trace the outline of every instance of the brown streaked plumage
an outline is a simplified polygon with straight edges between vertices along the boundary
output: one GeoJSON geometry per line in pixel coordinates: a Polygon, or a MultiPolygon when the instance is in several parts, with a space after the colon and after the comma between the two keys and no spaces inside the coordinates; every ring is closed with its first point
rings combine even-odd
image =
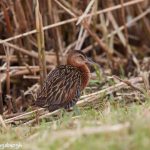
{"type": "Polygon", "coordinates": [[[37,96],[36,105],[40,107],[48,108],[49,111],[53,111],[60,108],[64,108],[67,109],[71,107],[76,104],[76,103],[79,99],[81,91],[86,87],[90,78],[90,71],[86,63],[90,63],[90,61],[86,56],[85,54],[80,51],[74,50],[73,50],[68,54],[67,61],[67,65],[61,65],[57,67],[49,73],[46,79],[42,88],[38,91],[37,96]]]}

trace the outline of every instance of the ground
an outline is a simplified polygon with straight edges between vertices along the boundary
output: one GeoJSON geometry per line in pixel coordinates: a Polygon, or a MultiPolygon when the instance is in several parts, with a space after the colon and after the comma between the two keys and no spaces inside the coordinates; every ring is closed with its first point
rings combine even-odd
{"type": "Polygon", "coordinates": [[[51,118],[51,122],[45,122],[44,120],[39,124],[31,127],[23,126],[14,127],[7,130],[9,131],[2,130],[0,138],[1,143],[15,143],[19,143],[22,145],[22,149],[29,150],[34,150],[32,149],[41,150],[39,149],[48,150],[67,149],[78,150],[82,149],[83,150],[89,150],[93,149],[97,150],[101,149],[106,150],[112,149],[110,150],[149,150],[150,144],[149,140],[150,138],[150,102],[148,101],[140,105],[135,103],[128,106],[110,105],[110,112],[105,114],[102,112],[93,108],[82,108],[77,111],[75,110],[71,112],[62,112],[58,119],[51,118]],[[119,130],[112,132],[111,131],[105,132],[101,131],[89,133],[90,129],[98,129],[99,127],[108,126],[108,130],[112,125],[116,125],[120,123],[123,127],[119,130]],[[86,127],[89,131],[82,133],[82,132],[86,127]],[[124,126],[124,124],[128,124],[128,126],[124,126]]]}

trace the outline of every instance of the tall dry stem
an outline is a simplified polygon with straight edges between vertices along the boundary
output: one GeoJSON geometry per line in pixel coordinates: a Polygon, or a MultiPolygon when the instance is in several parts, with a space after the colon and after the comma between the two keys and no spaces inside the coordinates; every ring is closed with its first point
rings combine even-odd
{"type": "Polygon", "coordinates": [[[45,49],[44,36],[43,25],[42,18],[41,14],[39,10],[39,4],[38,0],[36,0],[36,5],[35,12],[36,22],[37,38],[38,52],[39,56],[39,60],[40,74],[40,85],[42,85],[44,80],[46,76],[46,68],[45,53],[45,49]]]}
{"type": "MultiPolygon", "coordinates": [[[[1,81],[1,77],[0,78],[0,113],[2,116],[3,112],[3,105],[2,92],[2,88],[1,81]]],[[[0,75],[1,76],[1,74],[0,75]]]]}

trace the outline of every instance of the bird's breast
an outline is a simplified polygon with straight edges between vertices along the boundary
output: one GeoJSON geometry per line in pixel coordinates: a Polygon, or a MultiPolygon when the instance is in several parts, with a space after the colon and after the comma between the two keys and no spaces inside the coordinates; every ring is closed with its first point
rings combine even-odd
{"type": "Polygon", "coordinates": [[[88,85],[90,77],[90,73],[83,73],[81,79],[81,88],[82,90],[88,85]]]}
{"type": "Polygon", "coordinates": [[[86,66],[83,66],[80,68],[81,72],[81,90],[83,90],[88,84],[90,77],[90,72],[89,68],[85,65],[86,66]]]}

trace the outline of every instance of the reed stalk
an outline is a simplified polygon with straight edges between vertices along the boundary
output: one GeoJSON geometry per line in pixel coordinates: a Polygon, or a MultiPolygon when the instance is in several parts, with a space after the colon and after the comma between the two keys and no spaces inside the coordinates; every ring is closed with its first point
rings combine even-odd
{"type": "Polygon", "coordinates": [[[47,73],[46,68],[45,52],[45,45],[44,34],[43,27],[42,16],[39,9],[39,4],[38,0],[36,0],[35,16],[36,22],[37,37],[38,53],[39,59],[40,75],[40,85],[42,86],[47,73]]]}

